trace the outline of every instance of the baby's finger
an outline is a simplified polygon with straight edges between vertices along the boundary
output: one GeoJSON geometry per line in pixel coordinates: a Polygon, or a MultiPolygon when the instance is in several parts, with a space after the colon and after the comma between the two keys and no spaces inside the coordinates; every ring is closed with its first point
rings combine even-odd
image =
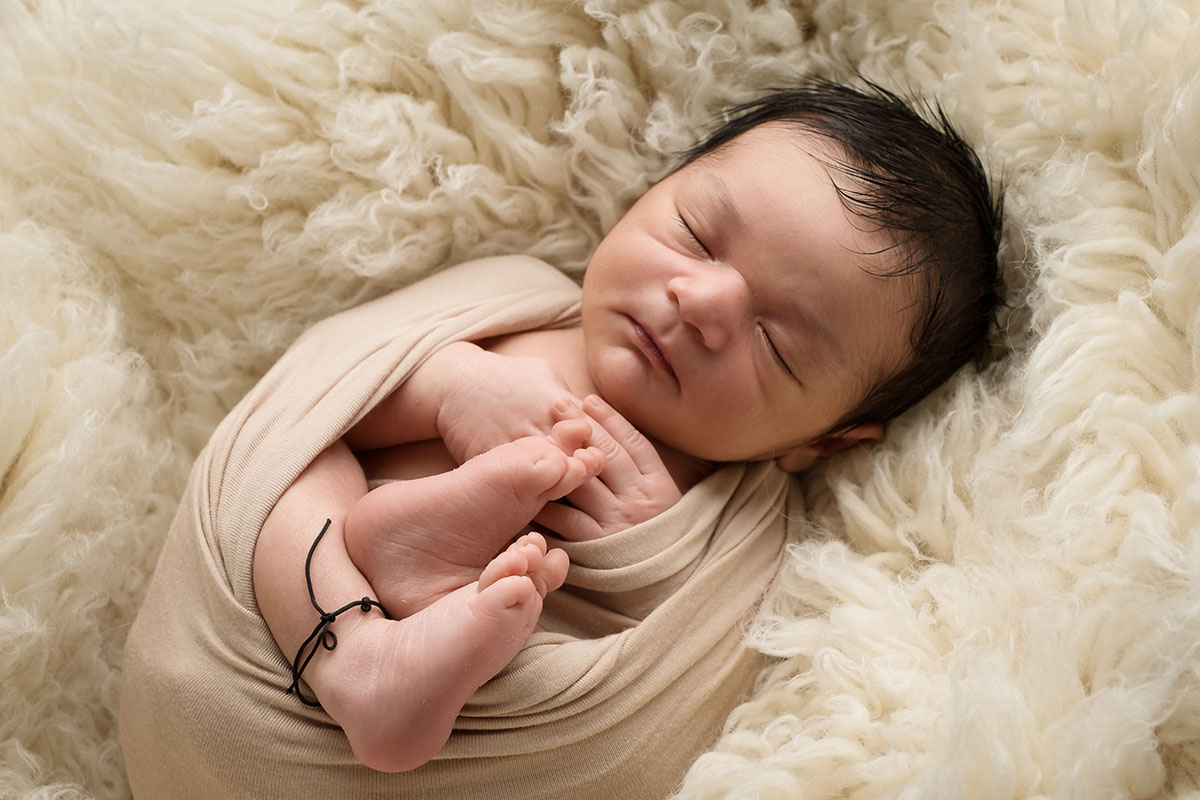
{"type": "Polygon", "coordinates": [[[555,423],[550,432],[551,439],[567,454],[571,454],[580,449],[585,447],[592,435],[595,424],[580,413],[579,417],[562,420],[555,423]]]}
{"type": "Polygon", "coordinates": [[[666,468],[657,450],[648,439],[605,401],[597,395],[588,395],[584,402],[584,409],[613,439],[622,451],[628,455],[638,472],[644,475],[666,472],[666,468]]]}
{"type": "Polygon", "coordinates": [[[560,502],[551,502],[544,505],[533,521],[567,541],[584,541],[599,538],[604,535],[604,531],[598,523],[582,511],[560,502]]]}
{"type": "Polygon", "coordinates": [[[583,464],[587,478],[593,478],[599,475],[605,467],[607,459],[603,451],[595,446],[578,449],[573,453],[573,457],[583,464]]]}
{"type": "Polygon", "coordinates": [[[566,495],[593,479],[603,469],[605,462],[604,454],[594,446],[577,450],[568,458],[566,470],[554,486],[546,490],[542,496],[558,498],[566,495]]]}
{"type": "Polygon", "coordinates": [[[592,447],[599,449],[604,454],[605,464],[597,477],[614,493],[620,493],[631,490],[644,478],[637,465],[621,443],[613,437],[601,423],[589,416],[584,418],[589,428],[589,441],[592,447]]]}
{"type": "Polygon", "coordinates": [[[565,496],[572,505],[590,518],[606,518],[612,514],[612,509],[619,507],[618,492],[611,488],[609,484],[603,481],[603,472],[594,479],[582,482],[565,496]]]}
{"type": "Polygon", "coordinates": [[[576,418],[580,418],[584,415],[581,402],[578,398],[573,395],[567,395],[554,402],[551,408],[551,416],[554,421],[559,421],[576,418]]]}

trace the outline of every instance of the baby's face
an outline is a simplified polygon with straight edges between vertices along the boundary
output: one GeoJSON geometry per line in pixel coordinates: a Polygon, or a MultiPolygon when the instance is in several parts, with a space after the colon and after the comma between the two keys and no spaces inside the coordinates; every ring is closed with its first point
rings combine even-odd
{"type": "Polygon", "coordinates": [[[915,315],[911,278],[879,278],[866,270],[884,271],[889,253],[872,255],[892,244],[891,238],[847,214],[822,159],[837,154],[825,140],[776,123],[751,129],[724,148],[671,175],[650,189],[605,237],[591,259],[585,276],[582,309],[589,372],[600,394],[645,434],[692,455],[719,461],[767,459],[814,440],[856,404],[873,380],[904,363],[915,315]]]}

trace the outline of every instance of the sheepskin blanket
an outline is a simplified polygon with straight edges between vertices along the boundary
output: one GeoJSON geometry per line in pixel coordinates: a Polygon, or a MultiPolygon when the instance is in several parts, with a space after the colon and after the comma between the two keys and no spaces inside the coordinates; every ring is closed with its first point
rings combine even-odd
{"type": "Polygon", "coordinates": [[[848,70],[940,102],[1006,181],[1008,308],[997,345],[1006,355],[983,373],[965,372],[892,426],[886,444],[845,456],[804,477],[810,524],[790,545],[778,581],[746,635],[769,660],[749,701],[729,715],[721,739],[691,766],[680,797],[1200,798],[1200,362],[1200,5],[1194,0],[547,0],[262,0],[0,0],[0,797],[120,799],[129,795],[115,733],[122,647],[194,460],[218,422],[310,323],[471,257],[528,252],[578,278],[600,236],[722,107],[805,74],[839,75],[848,70]]]}

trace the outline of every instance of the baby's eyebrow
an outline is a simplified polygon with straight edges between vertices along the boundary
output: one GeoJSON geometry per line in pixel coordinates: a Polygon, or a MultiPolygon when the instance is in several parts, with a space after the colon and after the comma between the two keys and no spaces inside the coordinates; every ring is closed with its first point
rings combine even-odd
{"type": "Polygon", "coordinates": [[[708,172],[705,181],[708,198],[716,208],[720,216],[736,229],[742,228],[744,223],[739,210],[733,201],[732,194],[727,184],[718,174],[708,172]]]}

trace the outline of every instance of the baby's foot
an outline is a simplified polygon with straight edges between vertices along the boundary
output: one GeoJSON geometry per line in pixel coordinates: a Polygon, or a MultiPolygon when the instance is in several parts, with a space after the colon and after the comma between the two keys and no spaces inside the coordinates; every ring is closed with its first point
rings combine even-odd
{"type": "Polygon", "coordinates": [[[345,524],[345,541],[349,555],[393,617],[405,617],[480,577],[481,571],[514,536],[520,533],[546,502],[563,496],[597,473],[604,463],[600,452],[581,446],[588,431],[571,421],[556,424],[553,437],[528,437],[493,449],[448,472],[415,480],[391,483],[369,492],[351,511],[345,524]]]}
{"type": "Polygon", "coordinates": [[[314,685],[327,712],[343,727],[358,758],[372,768],[388,771],[413,769],[433,757],[443,747],[455,720],[470,696],[507,665],[528,639],[537,622],[545,595],[563,584],[569,564],[562,550],[548,551],[540,534],[525,535],[487,565],[478,581],[453,591],[407,619],[393,621],[374,616],[339,634],[339,647],[322,655],[321,687],[314,685]]]}

